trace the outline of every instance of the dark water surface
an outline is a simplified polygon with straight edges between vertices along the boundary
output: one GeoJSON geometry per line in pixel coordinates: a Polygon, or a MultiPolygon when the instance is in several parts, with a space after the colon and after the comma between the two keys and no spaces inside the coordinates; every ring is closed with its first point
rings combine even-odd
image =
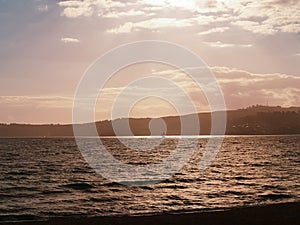
{"type": "MultiPolygon", "coordinates": [[[[108,181],[98,174],[86,163],[76,145],[74,139],[68,138],[0,138],[0,220],[18,220],[37,219],[61,216],[89,216],[123,214],[154,213],[168,211],[195,210],[204,210],[251,205],[256,205],[280,202],[291,202],[300,201],[300,136],[229,136],[224,139],[223,145],[214,163],[206,171],[200,171],[198,167],[207,139],[199,138],[199,144],[192,159],[178,172],[170,179],[160,183],[142,187],[129,187],[108,181]]],[[[115,157],[123,162],[135,165],[141,165],[161,160],[170,154],[177,144],[178,138],[164,138],[158,148],[152,151],[133,151],[123,146],[117,139],[108,138],[102,140],[115,157]]],[[[142,139],[136,138],[125,140],[136,146],[150,146],[154,139],[142,139]]]]}

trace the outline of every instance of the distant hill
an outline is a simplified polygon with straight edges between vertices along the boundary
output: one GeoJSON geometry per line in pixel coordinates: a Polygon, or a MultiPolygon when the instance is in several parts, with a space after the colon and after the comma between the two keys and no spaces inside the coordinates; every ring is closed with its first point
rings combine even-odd
{"type": "MultiPolygon", "coordinates": [[[[245,135],[252,134],[300,134],[300,107],[293,107],[285,108],[278,106],[267,106],[256,105],[247,108],[227,111],[227,122],[226,135],[236,135],[241,134],[245,135]]],[[[42,137],[65,136],[73,136],[73,129],[71,124],[64,125],[56,124],[37,125],[23,124],[0,124],[0,137],[42,137]]],[[[129,121],[130,127],[134,135],[150,135],[149,124],[151,118],[130,118],[129,121]]],[[[191,131],[188,135],[206,135],[210,134],[211,126],[211,112],[197,114],[198,118],[199,118],[201,130],[196,133],[191,131]]],[[[179,135],[181,129],[179,116],[170,116],[162,118],[167,126],[167,130],[166,135],[179,135]]],[[[96,125],[99,135],[104,136],[114,136],[115,134],[112,125],[112,121],[109,120],[96,122],[96,125]]],[[[92,124],[88,124],[76,125],[81,127],[84,131],[82,136],[90,136],[89,128],[92,124]]],[[[184,115],[183,117],[189,121],[191,128],[194,124],[192,117],[194,115],[184,115]]],[[[113,123],[124,123],[125,119],[113,120],[113,123]]],[[[128,135],[125,130],[121,135],[128,135]]]]}

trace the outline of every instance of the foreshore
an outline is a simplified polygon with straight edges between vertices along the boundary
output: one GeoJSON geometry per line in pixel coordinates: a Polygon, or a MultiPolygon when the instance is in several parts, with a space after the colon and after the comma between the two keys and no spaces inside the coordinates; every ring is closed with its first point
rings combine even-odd
{"type": "Polygon", "coordinates": [[[148,225],[159,224],[163,225],[166,224],[203,225],[233,225],[238,224],[249,225],[247,224],[268,225],[287,224],[291,225],[300,223],[300,202],[295,202],[293,203],[282,203],[269,205],[257,206],[243,207],[220,210],[197,212],[173,212],[150,215],[119,216],[118,217],[108,216],[89,217],[53,218],[43,221],[27,221],[5,222],[0,222],[1,225],[81,225],[103,225],[107,224],[112,225],[148,225]]]}

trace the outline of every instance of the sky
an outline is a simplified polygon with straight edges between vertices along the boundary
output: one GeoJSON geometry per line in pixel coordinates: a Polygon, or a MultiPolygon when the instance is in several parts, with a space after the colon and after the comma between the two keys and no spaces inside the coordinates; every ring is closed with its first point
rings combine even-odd
{"type": "MultiPolygon", "coordinates": [[[[219,83],[228,109],[241,108],[256,104],[288,106],[300,106],[300,0],[262,0],[258,1],[246,0],[237,1],[231,0],[192,0],[188,1],[170,0],[129,0],[125,1],[103,0],[68,0],[64,1],[52,0],[0,0],[0,123],[71,123],[73,99],[78,85],[87,68],[99,57],[117,46],[135,41],[152,40],[159,40],[171,42],[183,46],[196,54],[207,64],[219,83]]],[[[146,63],[139,65],[132,65],[118,72],[114,76],[99,93],[95,116],[96,120],[111,119],[112,106],[116,98],[120,98],[118,110],[130,102],[130,94],[147,93],[147,88],[140,85],[129,85],[136,79],[152,75],[165,77],[175,82],[191,96],[197,111],[208,111],[210,108],[201,90],[196,90],[194,85],[187,75],[175,68],[155,63],[146,63]],[[126,88],[132,91],[128,94],[119,94],[126,88]]],[[[185,102],[180,94],[174,95],[174,91],[164,86],[157,85],[157,92],[164,90],[165,100],[149,96],[136,104],[127,115],[135,117],[176,115],[176,107],[167,100],[177,98],[177,104],[184,108],[185,102]]],[[[186,114],[190,112],[187,106],[186,114]]]]}

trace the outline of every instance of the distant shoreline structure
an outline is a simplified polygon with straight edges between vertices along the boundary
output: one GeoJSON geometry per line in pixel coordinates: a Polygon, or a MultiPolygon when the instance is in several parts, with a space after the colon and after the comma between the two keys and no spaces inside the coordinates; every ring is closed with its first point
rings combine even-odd
{"type": "MultiPolygon", "coordinates": [[[[278,106],[270,106],[257,105],[241,109],[227,111],[227,122],[226,135],[265,135],[288,134],[300,134],[300,107],[293,107],[285,108],[278,106]]],[[[73,125],[71,124],[20,124],[14,123],[8,124],[2,123],[0,126],[0,137],[73,137],[73,125]]],[[[75,124],[74,126],[81,126],[84,131],[82,136],[94,136],[88,131],[92,126],[96,126],[99,136],[116,136],[116,135],[112,126],[112,121],[105,120],[94,123],[75,124]]],[[[193,118],[192,114],[179,116],[169,116],[160,118],[166,123],[167,129],[161,137],[181,135],[180,124],[180,120],[183,116],[188,121],[189,117],[193,118]]],[[[149,123],[152,118],[128,118],[130,127],[134,136],[151,136],[151,133],[149,129],[149,123]]],[[[200,122],[200,130],[196,133],[187,133],[184,135],[210,135],[211,127],[211,115],[218,112],[206,112],[197,114],[200,122]]],[[[117,136],[131,136],[131,134],[120,132],[117,136]]],[[[193,126],[194,121],[190,119],[191,126],[193,126]]],[[[116,119],[120,121],[125,120],[126,119],[116,119]]]]}

